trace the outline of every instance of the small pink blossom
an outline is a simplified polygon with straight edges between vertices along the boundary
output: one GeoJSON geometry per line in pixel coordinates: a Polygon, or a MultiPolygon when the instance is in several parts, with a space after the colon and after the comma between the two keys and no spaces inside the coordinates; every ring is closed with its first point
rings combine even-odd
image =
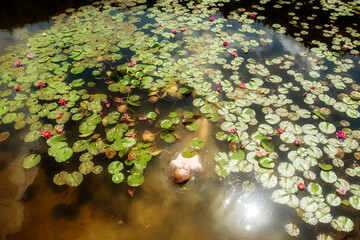
{"type": "Polygon", "coordinates": [[[245,49],[244,52],[246,55],[248,53],[248,49],[245,49]]]}
{"type": "Polygon", "coordinates": [[[60,126],[56,128],[57,132],[59,133],[63,132],[63,128],[64,127],[60,126]]]}
{"type": "Polygon", "coordinates": [[[132,62],[128,64],[132,67],[134,67],[136,65],[136,61],[132,61],[132,62]]]}
{"type": "Polygon", "coordinates": [[[243,19],[239,19],[238,22],[239,23],[243,23],[243,19]]]}
{"type": "Polygon", "coordinates": [[[64,99],[60,99],[59,102],[59,104],[64,105],[65,105],[67,101],[64,99]]]}
{"type": "Polygon", "coordinates": [[[14,90],[19,91],[20,90],[20,86],[19,85],[15,85],[17,86],[14,86],[14,90]]]}
{"type": "Polygon", "coordinates": [[[59,119],[61,118],[63,114],[59,113],[60,114],[57,114],[56,118],[59,119]]]}
{"type": "Polygon", "coordinates": [[[238,57],[238,54],[235,52],[233,52],[232,55],[234,57],[238,57]]]}
{"type": "Polygon", "coordinates": [[[209,19],[211,22],[215,20],[215,18],[214,17],[210,17],[210,19],[209,19]]]}
{"type": "Polygon", "coordinates": [[[311,89],[315,90],[313,89],[317,88],[313,85],[311,87],[311,89]]]}
{"type": "Polygon", "coordinates": [[[219,88],[217,88],[217,91],[220,92],[222,90],[219,88]]]}
{"type": "Polygon", "coordinates": [[[110,103],[108,103],[105,105],[108,109],[110,107],[110,103]]]}
{"type": "Polygon", "coordinates": [[[42,137],[44,137],[46,139],[50,138],[52,135],[50,131],[45,131],[42,133],[42,137]]]}
{"type": "Polygon", "coordinates": [[[223,46],[228,46],[228,42],[224,41],[223,44],[223,46]]]}
{"type": "Polygon", "coordinates": [[[97,114],[101,114],[102,112],[99,110],[97,113],[97,114]]]}
{"type": "Polygon", "coordinates": [[[285,131],[281,128],[279,128],[278,131],[279,134],[281,134],[285,131]]]}
{"type": "Polygon", "coordinates": [[[345,44],[341,47],[345,50],[348,48],[348,45],[345,44]]]}
{"type": "Polygon", "coordinates": [[[177,30],[176,29],[172,29],[172,33],[175,34],[177,33],[177,30]]]}
{"type": "Polygon", "coordinates": [[[231,133],[236,133],[237,131],[237,130],[233,128],[228,131],[231,133]]]}
{"type": "Polygon", "coordinates": [[[336,189],[336,191],[339,195],[344,196],[346,193],[347,192],[346,189],[342,188],[338,188],[340,189],[336,189]]]}
{"type": "Polygon", "coordinates": [[[301,140],[299,139],[297,139],[295,143],[296,145],[300,145],[301,144],[301,140]]]}
{"type": "Polygon", "coordinates": [[[185,32],[186,30],[185,26],[184,28],[183,26],[180,30],[182,31],[180,32],[185,32]]]}
{"type": "Polygon", "coordinates": [[[299,183],[298,186],[299,189],[302,190],[306,188],[305,184],[303,183],[299,183]]]}
{"type": "Polygon", "coordinates": [[[246,85],[245,87],[245,83],[240,83],[239,86],[241,89],[245,89],[246,85]]]}
{"type": "Polygon", "coordinates": [[[124,119],[128,119],[130,116],[128,114],[124,114],[123,118],[124,116],[124,119]]]}
{"type": "Polygon", "coordinates": [[[340,139],[345,139],[346,137],[346,133],[342,131],[338,131],[340,132],[337,132],[337,137],[340,139]]]}
{"type": "Polygon", "coordinates": [[[40,88],[44,87],[44,83],[42,82],[38,82],[37,85],[38,88],[40,88]]]}
{"type": "Polygon", "coordinates": [[[69,91],[66,91],[66,94],[69,94],[69,91]]]}
{"type": "Polygon", "coordinates": [[[355,55],[355,53],[352,49],[350,52],[351,55],[355,55]]]}
{"type": "Polygon", "coordinates": [[[250,16],[253,20],[256,16],[255,14],[251,14],[250,16]]]}
{"type": "Polygon", "coordinates": [[[135,133],[131,132],[127,135],[130,137],[135,137],[135,133]]]}
{"type": "Polygon", "coordinates": [[[107,104],[108,102],[105,98],[103,101],[104,104],[107,104]]]}
{"type": "Polygon", "coordinates": [[[15,64],[16,67],[21,67],[22,65],[21,61],[16,61],[15,64]]]}
{"type": "Polygon", "coordinates": [[[33,59],[33,55],[31,54],[27,54],[27,58],[31,59],[32,57],[33,59]]]}
{"type": "Polygon", "coordinates": [[[257,157],[261,157],[262,156],[262,152],[261,151],[257,151],[256,154],[257,157]]]}

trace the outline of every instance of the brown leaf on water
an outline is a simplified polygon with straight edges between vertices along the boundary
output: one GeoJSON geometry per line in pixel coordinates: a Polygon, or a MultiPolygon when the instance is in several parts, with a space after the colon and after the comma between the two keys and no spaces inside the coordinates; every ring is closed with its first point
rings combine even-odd
{"type": "Polygon", "coordinates": [[[125,113],[126,112],[128,108],[127,109],[127,105],[121,105],[117,107],[117,111],[121,113],[125,113]]]}
{"type": "Polygon", "coordinates": [[[112,159],[114,157],[115,157],[117,152],[115,151],[111,151],[110,149],[108,150],[107,150],[105,154],[107,158],[112,159]]]}
{"type": "Polygon", "coordinates": [[[143,133],[142,137],[144,142],[145,141],[151,142],[155,140],[155,135],[149,131],[147,130],[143,133]]]}
{"type": "Polygon", "coordinates": [[[77,135],[80,137],[87,137],[91,135],[92,133],[93,135],[93,130],[92,132],[85,134],[77,135]]]}
{"type": "Polygon", "coordinates": [[[181,136],[178,134],[174,132],[171,133],[175,136],[176,139],[181,139],[181,136]]]}
{"type": "MultiPolygon", "coordinates": [[[[135,122],[132,122],[128,123],[128,126],[130,127],[135,125],[135,122]]],[[[129,120],[129,119],[128,118],[128,120],[129,120]]]]}
{"type": "Polygon", "coordinates": [[[356,160],[360,160],[360,152],[356,152],[355,154],[354,152],[354,158],[355,156],[356,160]]]}
{"type": "Polygon", "coordinates": [[[132,197],[134,197],[134,192],[136,189],[136,188],[132,190],[128,189],[128,194],[132,197]]]}
{"type": "Polygon", "coordinates": [[[114,97],[113,100],[118,103],[123,103],[124,102],[123,99],[118,97],[114,97]]]}
{"type": "Polygon", "coordinates": [[[343,159],[345,155],[345,153],[341,148],[337,148],[337,156],[341,159],[343,159]]]}
{"type": "Polygon", "coordinates": [[[153,103],[157,102],[158,98],[159,97],[153,96],[149,98],[149,102],[152,103],[153,103]]]}
{"type": "Polygon", "coordinates": [[[160,110],[159,112],[158,108],[155,108],[155,112],[159,115],[160,115],[160,110]]]}

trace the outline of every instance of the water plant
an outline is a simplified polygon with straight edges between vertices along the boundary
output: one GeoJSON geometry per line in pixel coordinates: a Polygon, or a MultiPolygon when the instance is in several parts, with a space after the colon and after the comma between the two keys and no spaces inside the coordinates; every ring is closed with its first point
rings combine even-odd
{"type": "MultiPolygon", "coordinates": [[[[131,187],[139,187],[145,180],[144,172],[149,161],[164,150],[161,148],[178,140],[177,127],[193,131],[198,128],[195,119],[200,116],[207,117],[217,129],[213,136],[217,141],[232,144],[233,148],[220,151],[213,157],[216,163],[215,172],[223,179],[231,174],[254,173],[256,181],[271,192],[271,198],[274,202],[294,208],[302,219],[310,225],[329,224],[338,231],[348,232],[353,230],[354,224],[348,215],[351,211],[360,209],[360,185],[353,180],[359,177],[360,168],[357,163],[360,158],[358,121],[359,117],[360,86],[357,82],[359,63],[358,56],[359,34],[354,28],[348,27],[346,37],[339,33],[336,20],[342,16],[353,16],[358,11],[346,3],[336,7],[336,1],[320,1],[320,7],[331,11],[331,24],[317,27],[325,38],[332,40],[325,43],[316,39],[306,42],[309,24],[300,24],[302,31],[291,33],[296,40],[283,39],[287,29],[276,22],[271,24],[273,31],[256,23],[266,19],[260,13],[265,9],[258,5],[234,11],[226,18],[220,15],[212,5],[221,2],[205,0],[199,3],[187,1],[183,4],[170,0],[160,2],[147,10],[142,1],[136,1],[133,8],[119,8],[107,3],[84,7],[67,15],[58,15],[52,27],[29,38],[27,44],[0,58],[0,80],[1,86],[0,113],[2,125],[11,126],[24,135],[24,141],[48,144],[48,153],[59,165],[59,172],[52,178],[56,185],[78,186],[89,173],[99,174],[106,168],[114,183],[126,182],[131,187]],[[186,112],[158,109],[167,101],[181,101],[192,97],[192,110],[186,112]],[[341,205],[344,209],[341,216],[333,216],[332,209],[341,205]],[[63,165],[71,161],[76,168],[66,171],[63,165]],[[309,50],[300,47],[301,42],[309,43],[309,50]],[[275,52],[269,50],[277,45],[283,46],[275,52]]],[[[183,153],[183,157],[191,157],[204,147],[203,139],[195,138],[183,153]]],[[[24,159],[23,168],[33,168],[41,162],[40,153],[31,153],[24,159]]],[[[299,20],[295,12],[303,3],[295,2],[293,11],[288,13],[291,25],[298,26],[299,20]]],[[[301,232],[296,225],[289,223],[284,227],[290,236],[296,237],[301,232]]],[[[0,133],[2,142],[11,134],[7,131],[0,133]]],[[[271,6],[275,8],[286,7],[284,2],[271,6]]],[[[268,1],[260,1],[264,6],[268,1]]]]}

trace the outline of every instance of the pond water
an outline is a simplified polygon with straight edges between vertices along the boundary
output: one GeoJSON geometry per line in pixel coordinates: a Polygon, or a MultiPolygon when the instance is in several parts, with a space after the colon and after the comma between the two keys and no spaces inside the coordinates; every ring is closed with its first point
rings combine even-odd
{"type": "Polygon", "coordinates": [[[7,3],[1,11],[0,40],[0,145],[1,150],[0,167],[0,239],[209,239],[339,239],[359,239],[360,184],[359,110],[360,90],[359,25],[360,1],[200,1],[70,1],[33,2],[33,6],[7,3]],[[174,183],[174,170],[170,165],[181,154],[186,160],[198,157],[203,170],[192,170],[189,181],[179,184],[174,183]]]}

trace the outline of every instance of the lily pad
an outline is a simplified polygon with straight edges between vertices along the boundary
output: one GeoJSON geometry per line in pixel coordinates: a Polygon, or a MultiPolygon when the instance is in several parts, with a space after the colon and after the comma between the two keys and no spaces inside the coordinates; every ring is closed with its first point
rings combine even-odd
{"type": "Polygon", "coordinates": [[[25,158],[23,162],[23,165],[22,165],[25,169],[29,169],[35,167],[38,163],[39,165],[40,159],[41,161],[41,156],[38,154],[31,154],[25,158]]]}

